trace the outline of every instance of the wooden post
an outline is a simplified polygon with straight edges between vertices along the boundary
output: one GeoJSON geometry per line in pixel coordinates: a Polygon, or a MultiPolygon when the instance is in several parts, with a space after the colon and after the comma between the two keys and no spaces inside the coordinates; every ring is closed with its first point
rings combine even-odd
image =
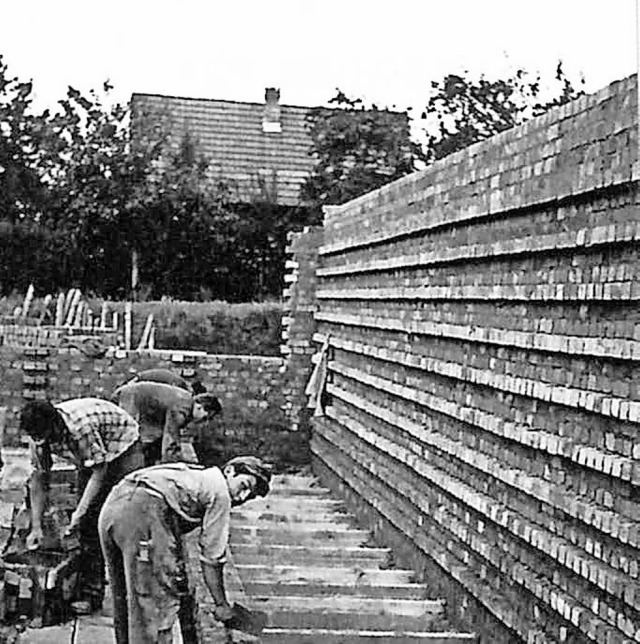
{"type": "Polygon", "coordinates": [[[154,350],[155,348],[155,340],[156,328],[155,324],[154,324],[151,329],[149,336],[148,346],[149,350],[154,350]]]}
{"type": "Polygon", "coordinates": [[[56,305],[56,309],[55,320],[54,319],[55,326],[62,326],[64,322],[65,295],[62,292],[58,294],[56,305]]]}
{"type": "Polygon", "coordinates": [[[153,314],[149,314],[146,321],[139,343],[136,350],[138,351],[142,350],[147,346],[153,322],[153,314]]]}
{"type": "Polygon", "coordinates": [[[138,259],[139,261],[138,251],[134,249],[131,255],[131,292],[133,301],[137,300],[137,296],[136,298],[139,276],[138,259]]]}
{"type": "Polygon", "coordinates": [[[21,316],[23,320],[27,317],[33,299],[34,293],[34,288],[33,284],[30,284],[27,290],[24,301],[22,307],[21,316]]]}
{"type": "Polygon", "coordinates": [[[81,296],[81,292],[79,289],[75,289],[75,291],[73,294],[65,322],[65,326],[73,326],[75,318],[76,310],[80,301],[81,296]]]}
{"type": "Polygon", "coordinates": [[[106,329],[107,307],[107,303],[105,299],[102,304],[100,318],[100,328],[102,329],[106,329]]]}
{"type": "Polygon", "coordinates": [[[48,310],[50,305],[52,301],[52,294],[47,294],[44,299],[41,312],[38,321],[38,325],[42,324],[47,316],[49,311],[48,310]]]}
{"type": "Polygon", "coordinates": [[[132,315],[132,304],[129,300],[125,305],[124,332],[125,348],[127,351],[131,349],[132,315]]]}
{"type": "Polygon", "coordinates": [[[76,290],[75,288],[71,288],[67,292],[64,303],[64,308],[63,319],[62,324],[65,324],[72,304],[72,302],[75,296],[76,290]]]}
{"type": "Polygon", "coordinates": [[[77,327],[81,327],[83,322],[84,313],[86,304],[83,300],[80,300],[76,307],[75,313],[73,317],[72,326],[77,327]]]}

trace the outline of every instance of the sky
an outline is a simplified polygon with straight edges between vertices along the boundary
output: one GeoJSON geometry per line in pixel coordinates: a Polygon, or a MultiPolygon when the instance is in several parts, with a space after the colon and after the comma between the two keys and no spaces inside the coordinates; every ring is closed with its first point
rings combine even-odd
{"type": "Polygon", "coordinates": [[[326,104],[339,88],[349,96],[389,108],[421,110],[427,102],[431,83],[452,72],[497,77],[521,67],[551,78],[559,58],[571,79],[584,75],[588,93],[636,72],[636,0],[285,0],[15,0],[0,0],[0,52],[11,73],[23,80],[33,79],[36,108],[53,107],[71,85],[84,92],[110,79],[115,100],[128,101],[132,92],[256,102],[263,102],[265,86],[280,88],[282,104],[313,106],[326,104]]]}

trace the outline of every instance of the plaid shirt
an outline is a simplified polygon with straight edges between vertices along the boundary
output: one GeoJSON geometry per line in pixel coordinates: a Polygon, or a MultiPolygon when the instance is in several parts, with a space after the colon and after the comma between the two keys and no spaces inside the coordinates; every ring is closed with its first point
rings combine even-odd
{"type": "Polygon", "coordinates": [[[125,411],[113,403],[102,399],[92,398],[80,398],[57,403],[55,407],[65,422],[68,434],[62,442],[38,443],[31,441],[32,464],[37,470],[50,471],[52,463],[51,453],[75,464],[79,468],[90,468],[96,465],[110,462],[121,455],[139,439],[139,427],[137,422],[125,411]]]}

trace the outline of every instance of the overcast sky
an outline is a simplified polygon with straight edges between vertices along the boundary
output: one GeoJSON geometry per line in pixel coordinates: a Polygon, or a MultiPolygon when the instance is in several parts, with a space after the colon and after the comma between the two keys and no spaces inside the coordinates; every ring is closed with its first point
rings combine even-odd
{"type": "Polygon", "coordinates": [[[68,84],[84,91],[98,87],[108,78],[114,86],[117,100],[127,101],[133,91],[261,103],[266,85],[280,87],[282,103],[298,105],[324,105],[337,89],[385,107],[421,109],[425,104],[431,82],[447,74],[468,70],[474,74],[498,75],[519,66],[551,76],[559,58],[570,76],[584,74],[589,92],[636,72],[636,0],[318,0],[0,0],[0,51],[13,74],[34,81],[38,107],[53,105],[64,96],[68,84]]]}

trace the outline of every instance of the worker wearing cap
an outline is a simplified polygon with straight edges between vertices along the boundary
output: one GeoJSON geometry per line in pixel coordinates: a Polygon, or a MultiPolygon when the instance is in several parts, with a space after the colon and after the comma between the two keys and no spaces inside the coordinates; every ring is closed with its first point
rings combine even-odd
{"type": "Polygon", "coordinates": [[[222,410],[219,400],[214,395],[207,393],[195,395],[185,389],[160,382],[140,381],[126,384],[116,389],[111,399],[139,422],[141,440],[145,457],[145,467],[160,463],[188,460],[183,455],[181,445],[181,430],[192,420],[197,421],[218,415],[222,410]]]}
{"type": "Polygon", "coordinates": [[[232,458],[222,469],[181,463],[164,464],[146,468],[128,475],[111,491],[101,511],[99,522],[100,537],[112,587],[115,636],[116,644],[170,644],[173,626],[178,616],[186,572],[181,536],[196,528],[201,528],[199,543],[201,564],[205,581],[216,605],[215,616],[221,621],[229,621],[233,613],[226,596],[223,578],[223,570],[228,542],[231,507],[268,493],[271,475],[270,467],[254,456],[232,458]]]}
{"type": "Polygon", "coordinates": [[[95,398],[79,398],[54,404],[44,401],[31,401],[23,407],[20,418],[20,428],[30,436],[32,471],[28,484],[31,513],[31,531],[27,538],[27,548],[38,549],[43,541],[42,518],[45,507],[53,454],[77,465],[82,495],[73,513],[65,537],[78,537],[81,547],[81,559],[78,600],[71,605],[78,614],[84,614],[100,609],[103,600],[105,585],[104,567],[97,527],[100,508],[109,491],[122,477],[144,465],[137,422],[125,411],[111,402],[95,398]]]}

